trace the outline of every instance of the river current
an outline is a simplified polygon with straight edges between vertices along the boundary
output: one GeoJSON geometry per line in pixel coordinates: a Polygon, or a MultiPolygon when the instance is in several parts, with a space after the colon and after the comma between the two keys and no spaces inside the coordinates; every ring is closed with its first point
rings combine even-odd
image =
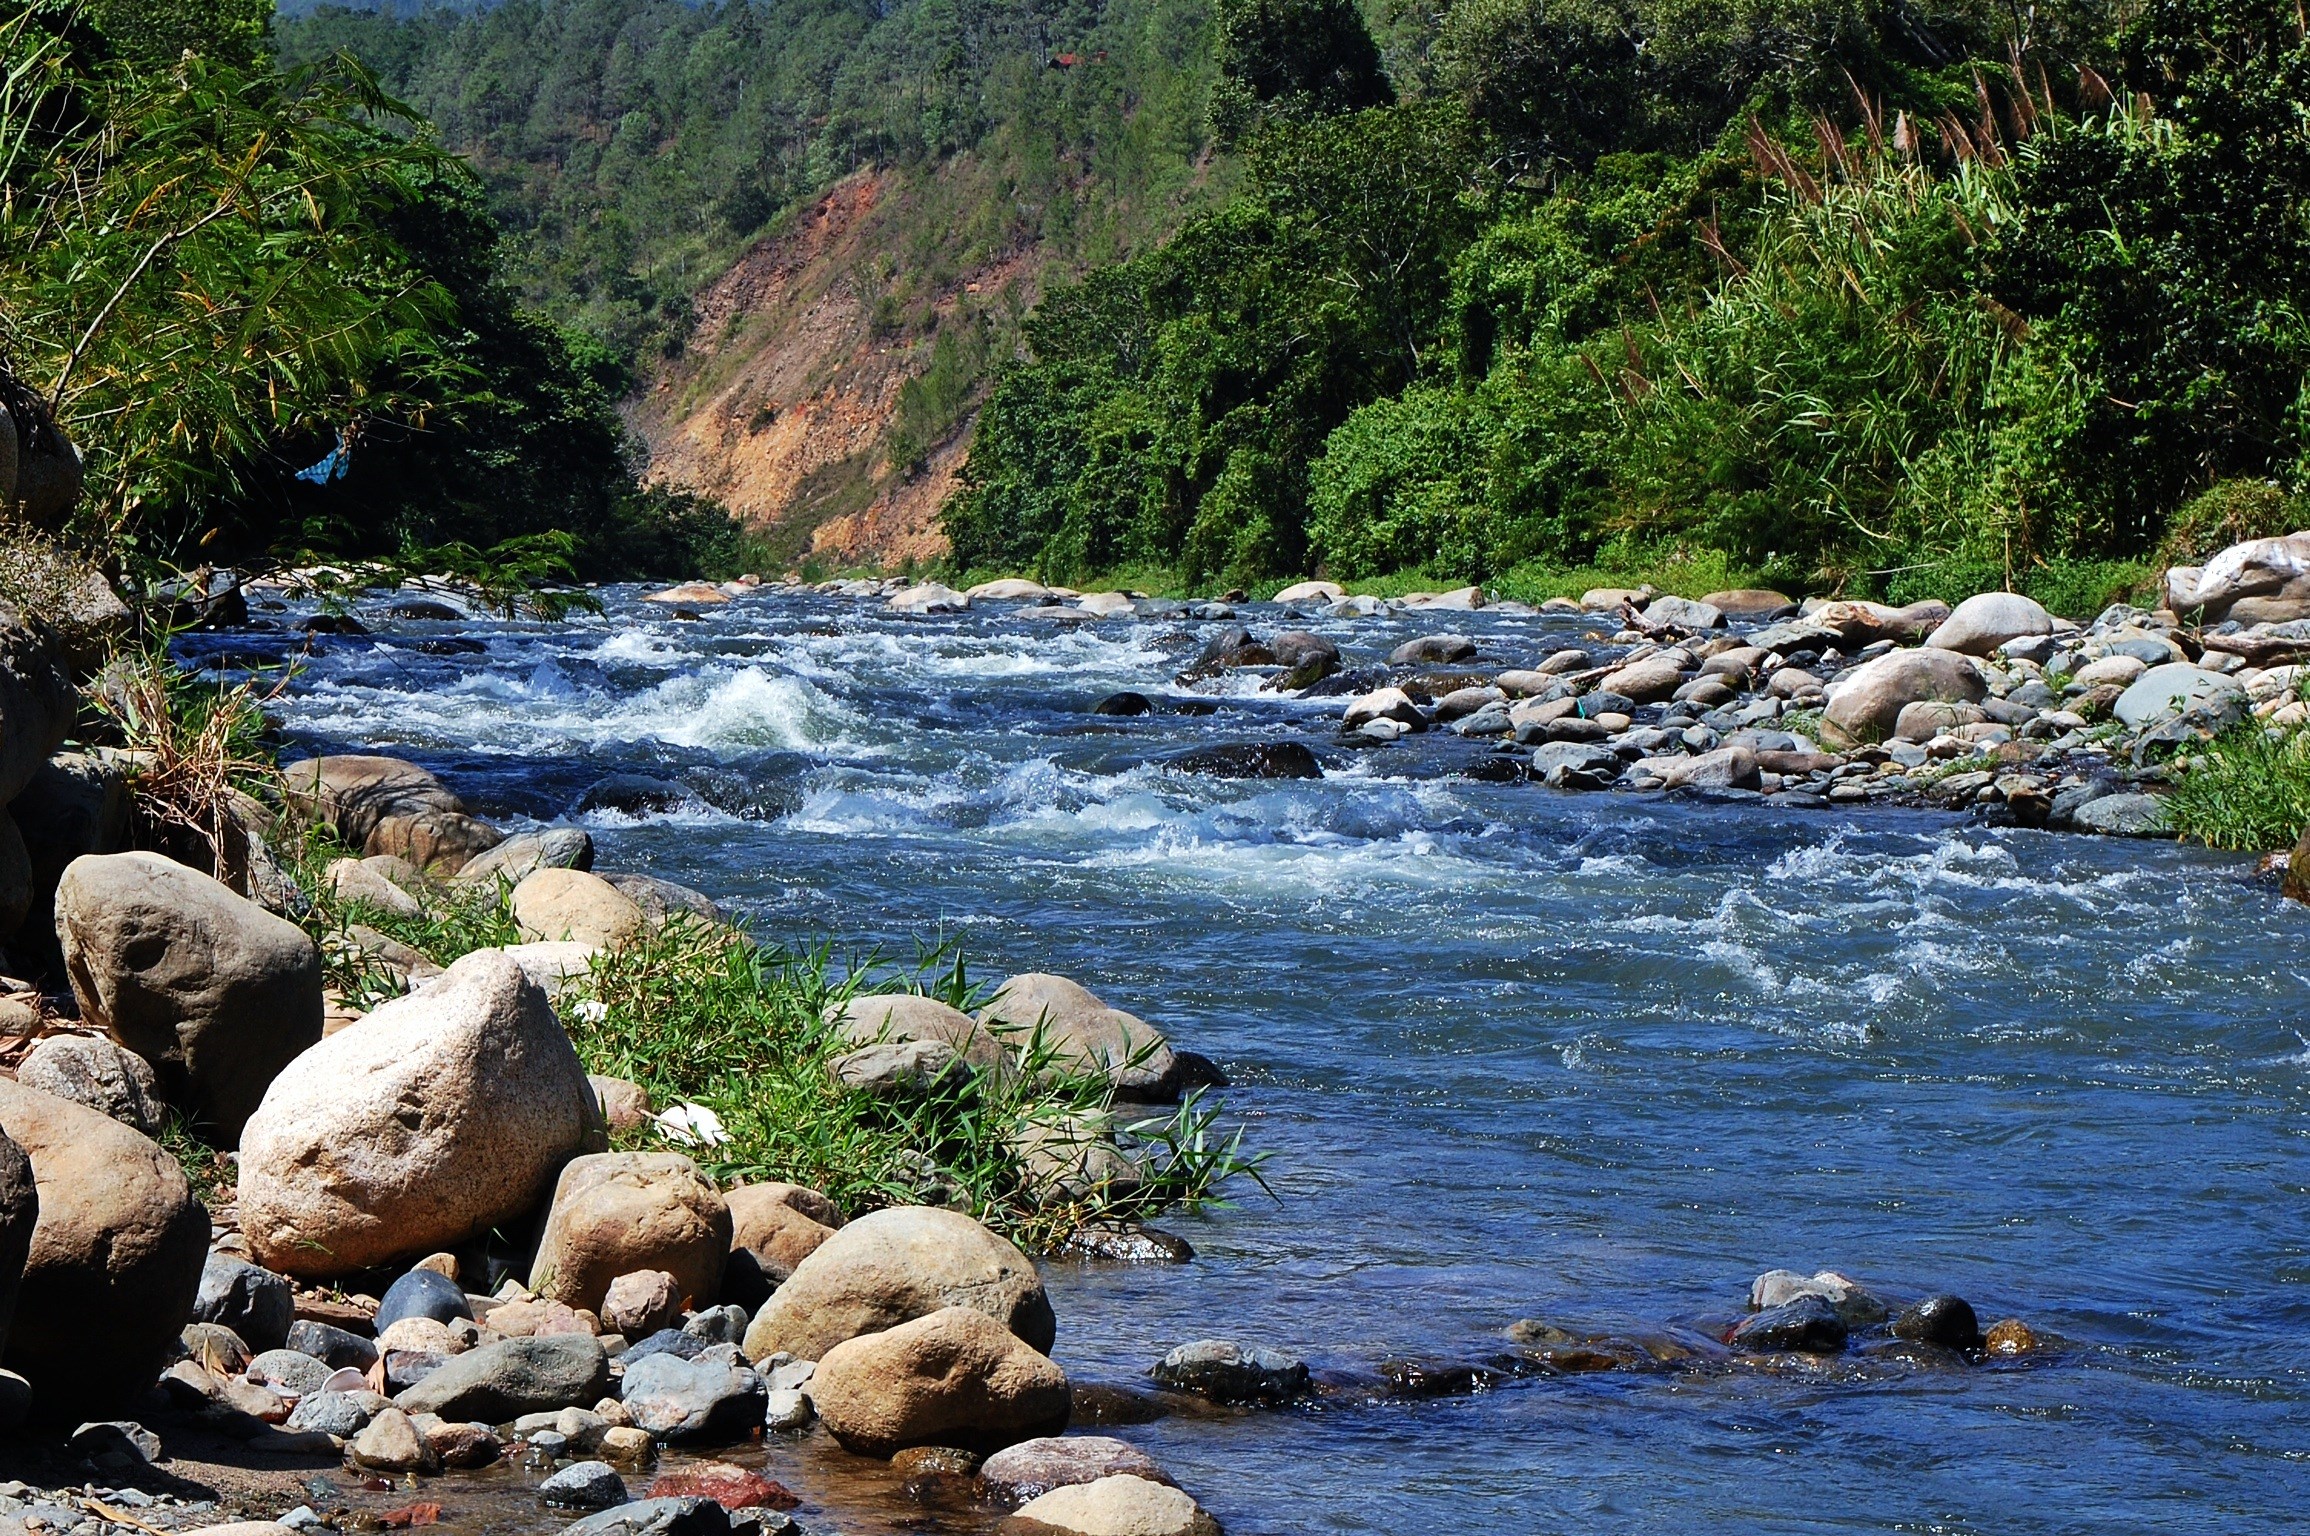
{"type": "MultiPolygon", "coordinates": [[[[1360,752],[1330,746],[1339,701],[1281,701],[1240,677],[1210,692],[1173,685],[1205,626],[1168,619],[1060,627],[997,608],[949,618],[897,619],[871,601],[751,596],[683,622],[619,589],[603,615],[559,624],[397,621],[364,604],[371,637],[328,637],[272,709],[300,750],[384,749],[422,761],[504,826],[561,818],[604,774],[636,771],[695,785],[696,803],[663,815],[583,814],[603,864],[692,884],[766,935],[907,957],[925,940],[958,940],[982,979],[1033,968],[1070,974],[1225,1066],[1227,1116],[1266,1152],[1273,1195],[1166,1221],[1200,1252],[1186,1267],[1048,1266],[1063,1364],[1081,1378],[1133,1380],[1174,1344],[1215,1334],[1271,1343],[1350,1371],[1393,1357],[1484,1359],[1515,1318],[1627,1333],[1723,1326],[1765,1268],[1840,1269],[1896,1301],[1946,1289],[2068,1342],[2047,1359],[1958,1370],[1859,1361],[1832,1372],[1745,1369],[1526,1378],[1468,1397],[1123,1427],[1234,1532],[2260,1532],[2297,1529],[2310,1499],[2310,910],[2282,903],[2241,857],[1975,824],[1951,815],[1553,791],[1459,774],[1478,754],[1437,736],[1360,752]],[[1287,736],[1326,758],[1321,781],[1224,781],[1163,766],[1180,748],[1287,736]],[[1148,694],[1155,714],[1099,718],[1089,706],[1121,688],[1148,694]]],[[[1476,613],[1313,623],[1356,662],[1417,633],[1470,633],[1495,665],[1530,665],[1594,624],[1476,613]]],[[[258,637],[190,639],[189,659],[258,637]]]]}

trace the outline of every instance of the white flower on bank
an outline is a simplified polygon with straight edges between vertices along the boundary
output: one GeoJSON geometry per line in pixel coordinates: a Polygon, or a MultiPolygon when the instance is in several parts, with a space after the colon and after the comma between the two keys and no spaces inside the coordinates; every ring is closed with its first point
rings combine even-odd
{"type": "Polygon", "coordinates": [[[665,1138],[677,1145],[715,1147],[727,1144],[731,1139],[717,1114],[705,1106],[685,1102],[673,1106],[657,1114],[653,1120],[665,1138]]]}
{"type": "Polygon", "coordinates": [[[580,1019],[589,1024],[598,1025],[606,1019],[609,1009],[606,1003],[598,999],[583,999],[575,1002],[573,1010],[580,1019]]]}

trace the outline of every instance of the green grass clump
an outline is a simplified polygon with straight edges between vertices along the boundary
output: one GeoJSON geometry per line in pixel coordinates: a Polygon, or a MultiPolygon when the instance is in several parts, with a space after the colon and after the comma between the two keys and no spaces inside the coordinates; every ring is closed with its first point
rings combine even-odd
{"type": "MultiPolygon", "coordinates": [[[[1010,1039],[1012,1067],[979,1071],[917,1096],[887,1100],[839,1087],[830,1066],[853,1045],[827,1022],[828,1010],[861,993],[913,991],[967,1010],[984,1001],[954,950],[932,950],[908,966],[835,962],[830,950],[757,942],[739,929],[682,914],[627,949],[601,956],[557,997],[557,1009],[588,1072],[638,1082],[660,1110],[684,1102],[713,1110],[729,1139],[716,1146],[682,1146],[708,1172],[727,1182],[779,1179],[818,1187],[851,1214],[895,1204],[939,1203],[962,1209],[1031,1248],[1048,1250],[1085,1225],[1146,1220],[1171,1207],[1220,1202],[1221,1187],[1241,1174],[1258,1181],[1258,1155],[1244,1152],[1240,1131],[1221,1133],[1215,1108],[1196,1098],[1142,1120],[1114,1101],[1106,1076],[1071,1071],[1038,1033],[1010,1039]],[[1135,1175],[1059,1181],[1030,1165],[1025,1145],[1037,1127],[1111,1143],[1135,1165],[1135,1175]]],[[[307,924],[322,944],[332,988],[364,1008],[397,996],[401,986],[349,930],[368,927],[444,966],[474,949],[518,942],[507,889],[434,889],[417,915],[398,915],[330,894],[319,872],[347,851],[317,832],[298,850],[297,873],[315,902],[307,924]]],[[[620,1134],[620,1145],[639,1149],[670,1144],[654,1126],[620,1134]]]]}
{"type": "Polygon", "coordinates": [[[2217,848],[2256,851],[2290,848],[2310,824],[2310,730],[2273,730],[2251,719],[2175,763],[2174,787],[2165,804],[2168,823],[2178,835],[2217,848]]]}

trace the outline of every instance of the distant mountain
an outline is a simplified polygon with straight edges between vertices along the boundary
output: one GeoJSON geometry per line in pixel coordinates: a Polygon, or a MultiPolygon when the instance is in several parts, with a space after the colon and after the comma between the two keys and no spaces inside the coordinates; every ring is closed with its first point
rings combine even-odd
{"type": "Polygon", "coordinates": [[[462,7],[383,0],[357,5],[288,0],[275,31],[285,62],[351,49],[477,164],[514,239],[527,298],[625,358],[636,382],[628,419],[652,446],[654,475],[719,496],[795,558],[894,561],[940,551],[932,519],[966,442],[990,362],[1015,348],[1019,322],[1054,269],[1072,271],[1144,250],[1227,190],[1233,162],[1210,153],[1205,126],[1212,66],[1207,9],[1197,0],[1111,0],[1106,4],[924,0],[515,0],[462,7]]]}

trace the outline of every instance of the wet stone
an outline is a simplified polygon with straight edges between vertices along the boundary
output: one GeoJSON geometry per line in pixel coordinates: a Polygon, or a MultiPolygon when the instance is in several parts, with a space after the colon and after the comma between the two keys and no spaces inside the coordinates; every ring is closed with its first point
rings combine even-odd
{"type": "Polygon", "coordinates": [[[629,1495],[622,1478],[606,1461],[581,1461],[557,1471],[540,1483],[537,1490],[540,1501],[548,1505],[583,1510],[600,1510],[627,1503],[629,1495]]]}
{"type": "Polygon", "coordinates": [[[1304,1360],[1270,1348],[1241,1345],[1233,1341],[1212,1339],[1184,1345],[1170,1352],[1151,1372],[1158,1385],[1225,1403],[1283,1403],[1306,1393],[1310,1380],[1304,1360]]]}
{"type": "Polygon", "coordinates": [[[1725,1340],[1736,1348],[1755,1353],[1803,1352],[1821,1354],[1840,1352],[1846,1345],[1849,1329],[1832,1305],[1819,1295],[1805,1294],[1779,1306],[1761,1310],[1744,1319],[1730,1330],[1725,1340]]]}
{"type": "Polygon", "coordinates": [[[1975,1310],[1960,1297],[1944,1294],[1926,1298],[1904,1309],[1892,1322],[1892,1332],[1898,1338],[1935,1344],[1962,1351],[1976,1350],[1982,1346],[1982,1336],[1975,1310]]]}

